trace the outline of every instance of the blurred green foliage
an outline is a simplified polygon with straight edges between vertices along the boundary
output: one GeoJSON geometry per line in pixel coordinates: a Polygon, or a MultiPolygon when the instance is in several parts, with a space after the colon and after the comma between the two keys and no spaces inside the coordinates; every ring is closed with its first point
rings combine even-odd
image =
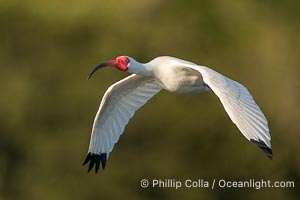
{"type": "Polygon", "coordinates": [[[0,199],[46,200],[79,199],[221,199],[299,199],[300,193],[297,189],[300,178],[299,116],[300,86],[300,1],[294,0],[278,1],[262,0],[229,1],[215,0],[198,1],[168,0],[122,0],[102,1],[96,0],[74,1],[0,0],[0,92],[0,199]],[[87,173],[81,165],[87,151],[92,123],[102,96],[109,85],[128,75],[113,69],[100,70],[91,81],[87,81],[86,76],[93,66],[104,60],[111,59],[119,55],[130,55],[142,63],[161,55],[170,55],[208,66],[247,86],[267,117],[271,131],[274,159],[270,161],[263,152],[244,138],[230,120],[216,96],[212,93],[185,95],[171,94],[163,91],[137,112],[111,154],[105,170],[96,175],[87,173]],[[207,189],[203,188],[185,189],[140,188],[140,180],[144,178],[171,178],[179,180],[224,178],[229,180],[268,179],[273,181],[294,180],[297,188],[236,189],[207,189]]]}

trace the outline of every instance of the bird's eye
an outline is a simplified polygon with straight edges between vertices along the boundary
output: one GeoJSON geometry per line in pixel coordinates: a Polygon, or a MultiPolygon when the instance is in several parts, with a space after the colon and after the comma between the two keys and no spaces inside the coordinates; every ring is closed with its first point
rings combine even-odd
{"type": "Polygon", "coordinates": [[[128,57],[127,56],[126,61],[127,64],[131,62],[130,61],[128,57]]]}

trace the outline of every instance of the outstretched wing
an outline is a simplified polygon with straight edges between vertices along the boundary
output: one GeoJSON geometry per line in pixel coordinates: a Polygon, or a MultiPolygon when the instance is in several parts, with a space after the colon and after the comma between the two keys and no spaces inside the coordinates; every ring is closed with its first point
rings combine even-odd
{"type": "Polygon", "coordinates": [[[189,67],[200,72],[203,78],[203,80],[213,91],[217,95],[226,111],[233,122],[247,139],[252,142],[259,146],[267,155],[272,160],[271,139],[267,120],[263,113],[259,107],[255,102],[252,96],[249,92],[246,87],[239,83],[226,77],[223,75],[211,69],[204,66],[200,66],[186,61],[178,60],[176,61],[184,66],[189,67]]]}
{"type": "Polygon", "coordinates": [[[115,144],[118,140],[129,120],[139,108],[145,104],[145,103],[162,89],[161,87],[154,79],[133,74],[123,79],[109,87],[109,88],[104,95],[94,121],[88,154],[83,164],[90,162],[88,172],[95,166],[96,173],[100,166],[100,161],[104,170],[106,161],[115,144]]]}

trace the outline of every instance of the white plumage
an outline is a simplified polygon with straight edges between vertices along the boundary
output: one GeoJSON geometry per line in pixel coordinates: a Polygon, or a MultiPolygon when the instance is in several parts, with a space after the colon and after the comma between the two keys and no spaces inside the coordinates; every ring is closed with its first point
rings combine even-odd
{"type": "Polygon", "coordinates": [[[129,120],[133,116],[135,111],[145,104],[145,103],[162,89],[177,93],[193,93],[212,90],[217,95],[231,119],[245,137],[256,144],[267,154],[269,158],[272,158],[271,141],[267,120],[249,92],[243,85],[209,68],[176,58],[167,56],[158,57],[148,63],[144,64],[139,63],[132,58],[127,56],[121,56],[116,59],[100,64],[90,73],[89,79],[95,71],[106,66],[113,66],[122,71],[127,71],[132,74],[109,87],[102,100],[94,122],[88,154],[84,164],[90,162],[89,167],[89,172],[95,164],[97,173],[101,162],[103,170],[109,154],[112,150],[114,145],[118,140],[129,120]]]}
{"type": "Polygon", "coordinates": [[[114,145],[118,140],[130,118],[134,115],[134,112],[142,106],[151,98],[162,89],[153,79],[134,74],[116,83],[109,87],[104,96],[94,122],[91,141],[90,142],[89,152],[95,153],[104,152],[108,153],[112,151],[114,145]]]}

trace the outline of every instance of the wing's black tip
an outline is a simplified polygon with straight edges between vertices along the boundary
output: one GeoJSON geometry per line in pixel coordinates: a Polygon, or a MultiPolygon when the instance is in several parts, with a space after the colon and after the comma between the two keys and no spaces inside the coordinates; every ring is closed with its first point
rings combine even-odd
{"type": "Polygon", "coordinates": [[[85,160],[82,165],[84,166],[86,164],[90,161],[91,157],[91,153],[89,152],[87,155],[85,160]]]}
{"type": "Polygon", "coordinates": [[[85,164],[89,163],[88,172],[90,172],[93,168],[95,165],[95,173],[97,173],[100,167],[100,162],[102,166],[102,169],[104,169],[106,164],[107,158],[107,153],[95,154],[94,154],[90,152],[87,155],[87,156],[84,162],[83,163],[84,166],[85,164]]]}
{"type": "Polygon", "coordinates": [[[273,156],[272,149],[267,146],[263,141],[259,140],[258,141],[251,139],[250,141],[254,143],[255,144],[265,152],[269,159],[270,157],[271,161],[273,156]]]}
{"type": "Polygon", "coordinates": [[[102,153],[101,159],[102,169],[105,169],[107,159],[107,155],[105,152],[103,155],[102,153]]]}

